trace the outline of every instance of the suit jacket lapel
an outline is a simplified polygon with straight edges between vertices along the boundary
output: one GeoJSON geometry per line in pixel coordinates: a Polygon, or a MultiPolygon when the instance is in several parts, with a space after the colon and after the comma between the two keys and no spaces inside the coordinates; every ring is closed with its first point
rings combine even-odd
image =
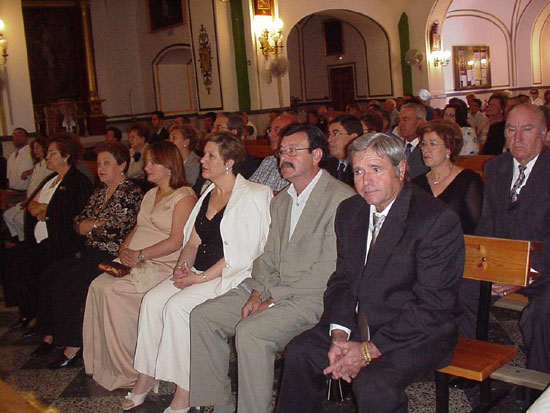
{"type": "Polygon", "coordinates": [[[546,175],[544,171],[550,163],[549,155],[550,151],[547,147],[544,147],[535,163],[531,172],[529,178],[524,186],[521,190],[517,201],[525,202],[528,200],[539,201],[545,197],[546,192],[541,190],[541,182],[539,177],[542,177],[546,175]]]}
{"type": "Polygon", "coordinates": [[[406,220],[408,213],[411,197],[411,189],[408,183],[405,183],[403,188],[391,208],[382,226],[375,244],[369,254],[369,258],[363,272],[363,277],[369,277],[375,274],[379,274],[378,268],[382,268],[389,257],[392,253],[394,248],[403,235],[406,227],[406,220]]]}
{"type": "Polygon", "coordinates": [[[506,161],[501,164],[499,171],[499,180],[501,179],[504,184],[495,186],[499,189],[497,193],[498,203],[503,205],[507,205],[510,201],[510,189],[512,185],[513,173],[513,157],[508,153],[504,155],[502,155],[507,157],[506,161]]]}

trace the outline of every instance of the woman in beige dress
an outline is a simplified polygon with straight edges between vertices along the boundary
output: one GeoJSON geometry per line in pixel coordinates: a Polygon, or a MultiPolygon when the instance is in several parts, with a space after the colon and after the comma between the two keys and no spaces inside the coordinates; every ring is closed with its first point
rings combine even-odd
{"type": "Polygon", "coordinates": [[[137,325],[141,299],[146,292],[167,278],[171,276],[183,244],[183,228],[196,202],[194,193],[185,180],[182,158],[175,145],[165,140],[151,145],[146,155],[145,164],[147,179],[157,185],[144,196],[137,219],[137,225],[120,247],[119,258],[123,264],[133,267],[139,263],[140,270],[120,278],[104,273],[93,281],[89,289],[85,308],[83,332],[83,355],[86,373],[93,376],[94,380],[108,390],[132,386],[137,378],[137,372],[132,367],[137,336],[137,325]]]}

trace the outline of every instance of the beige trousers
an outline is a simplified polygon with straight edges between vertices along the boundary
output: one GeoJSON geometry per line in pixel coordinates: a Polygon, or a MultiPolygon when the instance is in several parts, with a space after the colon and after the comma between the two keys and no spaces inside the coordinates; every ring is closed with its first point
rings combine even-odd
{"type": "Polygon", "coordinates": [[[322,303],[320,299],[316,302],[309,297],[296,297],[276,303],[274,307],[254,313],[245,319],[241,319],[241,309],[250,296],[244,289],[238,287],[217,298],[209,300],[195,308],[191,314],[191,361],[190,406],[200,406],[211,405],[220,406],[232,403],[230,380],[228,376],[229,356],[228,338],[235,335],[238,360],[238,413],[271,413],[275,353],[282,350],[292,338],[316,324],[322,312],[322,303]]]}

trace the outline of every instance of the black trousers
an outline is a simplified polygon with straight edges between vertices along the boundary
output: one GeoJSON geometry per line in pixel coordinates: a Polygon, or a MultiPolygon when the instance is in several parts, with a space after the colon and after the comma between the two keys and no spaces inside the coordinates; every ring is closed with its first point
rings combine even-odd
{"type": "MultiPolygon", "coordinates": [[[[530,285],[517,291],[529,298],[529,304],[523,311],[520,321],[520,325],[527,354],[527,368],[543,372],[550,373],[550,277],[543,276],[530,285]]],[[[460,325],[460,334],[470,337],[475,337],[475,325],[478,313],[479,297],[479,282],[471,280],[462,280],[469,283],[462,283],[467,287],[461,291],[461,303],[464,307],[465,313],[460,325]]],[[[492,303],[500,297],[493,296],[492,303]]]]}
{"type": "MultiPolygon", "coordinates": [[[[366,367],[362,369],[352,383],[359,413],[391,413],[408,412],[408,398],[405,392],[406,387],[418,376],[428,371],[433,371],[440,365],[450,362],[451,354],[448,349],[453,347],[456,340],[456,334],[454,337],[408,348],[402,351],[398,350],[374,360],[366,367]]],[[[321,372],[329,365],[327,356],[330,345],[330,339],[327,326],[318,325],[293,339],[285,348],[285,364],[282,383],[277,406],[277,412],[282,413],[294,412],[315,413],[319,411],[326,394],[328,377],[321,372]]]]}
{"type": "Polygon", "coordinates": [[[37,312],[40,287],[40,274],[43,269],[55,262],[55,258],[49,254],[48,241],[47,239],[38,244],[33,239],[26,241],[10,250],[9,262],[5,273],[6,284],[10,286],[10,295],[16,293],[14,299],[18,304],[21,317],[34,318],[37,312]]]}
{"type": "Polygon", "coordinates": [[[65,346],[82,347],[82,328],[84,307],[89,285],[101,272],[98,268],[99,262],[112,261],[115,257],[109,253],[90,247],[85,247],[84,249],[51,265],[42,272],[40,282],[41,287],[40,293],[37,329],[40,333],[46,335],[53,335],[55,344],[65,346]]]}

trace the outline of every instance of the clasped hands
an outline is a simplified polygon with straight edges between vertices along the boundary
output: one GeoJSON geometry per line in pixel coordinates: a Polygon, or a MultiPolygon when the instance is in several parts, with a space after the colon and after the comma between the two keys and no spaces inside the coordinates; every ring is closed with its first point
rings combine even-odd
{"type": "Polygon", "coordinates": [[[139,251],[136,251],[129,248],[124,243],[120,246],[119,251],[119,258],[122,263],[123,264],[129,267],[131,267],[138,261],[139,251]]]}
{"type": "Polygon", "coordinates": [[[199,280],[200,276],[198,273],[189,268],[188,264],[185,261],[182,266],[178,265],[174,270],[172,278],[173,284],[176,288],[183,289],[192,285],[196,283],[197,280],[199,280]]]}
{"type": "MultiPolygon", "coordinates": [[[[332,343],[328,353],[329,366],[323,370],[324,375],[331,374],[333,379],[342,379],[349,383],[355,378],[362,368],[367,365],[362,353],[362,342],[347,341],[347,334],[341,330],[332,330],[332,343]]],[[[372,360],[381,356],[381,354],[377,347],[372,342],[368,342],[367,346],[372,360]]]]}
{"type": "Polygon", "coordinates": [[[492,286],[492,295],[505,296],[516,292],[521,289],[521,288],[522,287],[513,285],[498,283],[493,283],[492,286]]]}

